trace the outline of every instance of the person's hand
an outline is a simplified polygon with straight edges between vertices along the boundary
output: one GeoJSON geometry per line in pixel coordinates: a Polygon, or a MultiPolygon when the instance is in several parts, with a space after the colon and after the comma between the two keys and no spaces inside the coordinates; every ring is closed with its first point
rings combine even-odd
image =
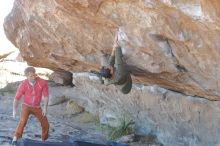
{"type": "Polygon", "coordinates": [[[47,115],[47,110],[48,109],[44,108],[42,114],[44,117],[47,115]]]}
{"type": "Polygon", "coordinates": [[[16,116],[16,111],[14,109],[13,112],[12,116],[15,120],[16,116]]]}

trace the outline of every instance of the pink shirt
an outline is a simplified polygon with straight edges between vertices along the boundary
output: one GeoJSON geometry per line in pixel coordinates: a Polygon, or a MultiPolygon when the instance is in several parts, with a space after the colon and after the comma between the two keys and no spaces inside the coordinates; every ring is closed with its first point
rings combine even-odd
{"type": "Polygon", "coordinates": [[[36,77],[35,82],[33,86],[29,83],[28,79],[24,80],[19,86],[16,93],[15,98],[15,99],[19,100],[23,95],[23,103],[29,106],[35,107],[39,107],[41,102],[42,96],[43,95],[44,97],[48,97],[48,88],[47,84],[45,80],[40,78],[41,77],[36,77]]]}

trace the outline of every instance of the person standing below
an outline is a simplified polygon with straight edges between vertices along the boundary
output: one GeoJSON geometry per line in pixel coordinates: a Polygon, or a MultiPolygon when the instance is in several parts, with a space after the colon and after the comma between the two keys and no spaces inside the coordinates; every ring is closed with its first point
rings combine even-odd
{"type": "Polygon", "coordinates": [[[28,120],[30,114],[34,115],[37,118],[41,125],[42,131],[42,136],[41,134],[42,141],[44,141],[48,138],[49,130],[49,124],[46,116],[48,107],[48,97],[49,99],[48,92],[48,88],[47,84],[45,80],[37,76],[35,72],[36,72],[34,67],[27,67],[24,71],[25,76],[27,77],[19,86],[16,93],[13,104],[13,118],[15,118],[18,104],[18,102],[23,96],[23,101],[20,116],[20,120],[15,131],[14,136],[12,142],[12,146],[16,146],[17,144],[17,140],[22,137],[23,131],[25,127],[28,120]],[[40,105],[42,99],[42,95],[44,98],[44,105],[43,110],[40,105]]]}

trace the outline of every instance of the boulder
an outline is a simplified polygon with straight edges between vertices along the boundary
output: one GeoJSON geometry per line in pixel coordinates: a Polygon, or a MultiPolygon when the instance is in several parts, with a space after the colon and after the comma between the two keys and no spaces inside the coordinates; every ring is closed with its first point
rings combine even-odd
{"type": "Polygon", "coordinates": [[[4,25],[5,34],[10,41],[20,50],[22,58],[30,65],[34,66],[38,66],[55,70],[64,70],[70,72],[82,72],[92,70],[99,70],[100,66],[100,58],[103,53],[111,53],[114,37],[118,36],[120,45],[123,49],[124,58],[133,77],[134,82],[143,84],[152,85],[156,84],[164,88],[179,92],[193,96],[198,96],[212,100],[220,100],[220,65],[219,41],[220,37],[219,18],[219,2],[216,0],[185,0],[181,1],[163,0],[96,0],[82,0],[84,1],[75,0],[67,1],[55,0],[42,1],[16,0],[13,8],[10,14],[5,18],[4,25]]]}
{"type": "Polygon", "coordinates": [[[66,109],[68,114],[78,114],[83,112],[84,110],[85,109],[76,102],[77,101],[71,100],[67,102],[66,109]]]}
{"type": "Polygon", "coordinates": [[[67,85],[71,85],[71,86],[73,85],[72,80],[72,73],[65,71],[57,71],[53,72],[53,73],[49,75],[49,79],[55,82],[56,83],[67,86],[67,85]]]}

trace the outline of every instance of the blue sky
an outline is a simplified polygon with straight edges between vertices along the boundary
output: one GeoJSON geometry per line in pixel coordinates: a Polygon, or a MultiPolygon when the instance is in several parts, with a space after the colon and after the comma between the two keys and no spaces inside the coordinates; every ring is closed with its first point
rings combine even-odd
{"type": "Polygon", "coordinates": [[[9,42],[4,33],[3,25],[4,19],[10,12],[13,6],[14,0],[0,0],[0,11],[1,9],[0,14],[0,41],[1,39],[0,44],[0,54],[3,54],[9,52],[13,50],[15,50],[15,49],[14,45],[9,42]]]}

